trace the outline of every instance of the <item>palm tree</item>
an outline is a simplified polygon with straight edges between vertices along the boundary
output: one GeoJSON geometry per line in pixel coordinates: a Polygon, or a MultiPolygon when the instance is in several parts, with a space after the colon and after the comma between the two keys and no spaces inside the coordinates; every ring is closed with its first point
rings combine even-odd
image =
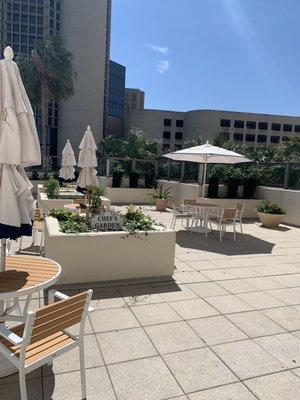
{"type": "Polygon", "coordinates": [[[61,37],[52,37],[36,41],[33,49],[29,57],[19,57],[17,61],[24,84],[30,99],[34,105],[40,105],[41,109],[42,123],[41,145],[43,160],[43,167],[45,168],[47,153],[47,136],[48,114],[48,107],[50,102],[69,98],[73,93],[73,78],[75,74],[73,62],[73,55],[64,48],[61,37]]]}

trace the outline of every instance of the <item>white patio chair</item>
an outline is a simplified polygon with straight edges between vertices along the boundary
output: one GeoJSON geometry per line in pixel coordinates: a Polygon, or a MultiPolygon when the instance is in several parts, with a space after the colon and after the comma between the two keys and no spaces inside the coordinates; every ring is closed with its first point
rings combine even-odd
{"type": "Polygon", "coordinates": [[[220,236],[220,242],[222,242],[224,235],[225,235],[227,226],[233,226],[234,241],[236,241],[236,221],[238,210],[235,208],[229,208],[227,209],[223,209],[219,215],[213,214],[209,214],[209,220],[210,228],[212,224],[214,224],[218,227],[220,236]]]}
{"type": "Polygon", "coordinates": [[[186,222],[186,227],[189,228],[189,223],[190,219],[192,216],[191,212],[188,208],[188,207],[184,205],[177,208],[175,202],[172,202],[172,206],[173,212],[171,223],[171,229],[175,230],[177,220],[180,219],[182,222],[182,226],[184,219],[186,222]]]}
{"type": "Polygon", "coordinates": [[[236,222],[240,224],[240,228],[241,234],[243,233],[242,228],[242,216],[244,212],[244,208],[245,208],[244,204],[238,203],[235,206],[235,207],[237,210],[236,222]]]}
{"type": "MultiPolygon", "coordinates": [[[[44,238],[44,218],[42,209],[36,207],[35,211],[33,223],[32,228],[32,245],[33,245],[37,244],[38,234],[38,233],[42,233],[41,234],[39,245],[39,254],[42,254],[42,249],[44,238]]],[[[21,237],[20,236],[19,243],[19,251],[21,251],[22,247],[23,238],[21,237]]]]}
{"type": "MultiPolygon", "coordinates": [[[[202,226],[204,221],[205,217],[204,209],[200,206],[196,207],[193,207],[192,210],[192,215],[191,228],[199,226],[199,225],[202,226]]],[[[192,229],[191,232],[193,232],[192,229]]]]}
{"type": "Polygon", "coordinates": [[[26,374],[44,365],[51,364],[55,358],[77,347],[79,348],[82,398],[86,399],[86,386],[84,352],[84,329],[87,313],[88,311],[92,311],[89,306],[93,291],[89,290],[86,292],[69,297],[59,292],[49,291],[49,301],[54,302],[55,297],[62,300],[42,308],[34,312],[28,312],[25,323],[9,329],[0,324],[0,351],[4,357],[14,365],[19,370],[19,377],[21,400],[27,400],[26,378],[26,374]],[[79,337],[74,336],[66,330],[71,327],[80,322],[79,337]]]}

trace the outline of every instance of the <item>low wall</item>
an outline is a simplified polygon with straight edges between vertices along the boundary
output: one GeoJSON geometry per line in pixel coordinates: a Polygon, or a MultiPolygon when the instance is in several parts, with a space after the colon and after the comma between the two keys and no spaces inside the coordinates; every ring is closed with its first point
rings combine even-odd
{"type": "Polygon", "coordinates": [[[106,187],[105,192],[106,196],[110,199],[112,204],[145,204],[149,202],[149,194],[153,193],[153,189],[139,188],[116,188],[106,187]]]}
{"type": "Polygon", "coordinates": [[[164,230],[145,232],[130,235],[125,232],[100,232],[73,234],[65,234],[60,232],[58,222],[55,218],[47,217],[45,227],[45,256],[58,262],[62,267],[62,275],[58,283],[62,284],[96,282],[118,280],[161,277],[169,277],[173,275],[174,271],[175,245],[176,235],[174,231],[164,230]]]}
{"type": "Polygon", "coordinates": [[[284,222],[299,226],[300,226],[300,191],[287,189],[270,187],[266,187],[260,186],[258,189],[258,195],[262,198],[270,200],[276,202],[286,210],[287,214],[285,215],[284,222]]]}

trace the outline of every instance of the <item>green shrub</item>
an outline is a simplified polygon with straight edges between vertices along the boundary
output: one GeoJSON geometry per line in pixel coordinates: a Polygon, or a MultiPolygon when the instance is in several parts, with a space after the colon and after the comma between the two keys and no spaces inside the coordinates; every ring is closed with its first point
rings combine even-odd
{"type": "Polygon", "coordinates": [[[49,215],[57,219],[59,223],[61,231],[64,233],[81,233],[86,232],[89,230],[84,218],[84,217],[81,216],[77,214],[66,210],[58,209],[54,209],[50,211],[49,215]]]}
{"type": "Polygon", "coordinates": [[[103,196],[105,192],[104,188],[102,187],[92,187],[90,190],[90,195],[89,208],[91,213],[94,214],[101,212],[102,204],[101,196],[103,196]]]}
{"type": "Polygon", "coordinates": [[[286,214],[286,212],[281,206],[274,202],[267,200],[263,200],[258,204],[257,209],[257,211],[262,213],[271,214],[280,214],[278,215],[286,214]]]}
{"type": "Polygon", "coordinates": [[[128,232],[143,231],[147,231],[153,229],[153,225],[155,225],[155,221],[148,215],[145,215],[142,211],[142,210],[133,206],[128,206],[127,209],[126,213],[124,216],[124,227],[128,232]]]}
{"type": "Polygon", "coordinates": [[[47,196],[50,199],[55,199],[59,198],[59,181],[58,181],[54,179],[48,179],[43,185],[44,188],[47,196]]]}
{"type": "Polygon", "coordinates": [[[209,171],[208,176],[209,179],[217,179],[221,181],[225,181],[227,178],[229,174],[230,169],[231,168],[226,165],[221,164],[217,164],[213,166],[212,167],[209,171]]]}

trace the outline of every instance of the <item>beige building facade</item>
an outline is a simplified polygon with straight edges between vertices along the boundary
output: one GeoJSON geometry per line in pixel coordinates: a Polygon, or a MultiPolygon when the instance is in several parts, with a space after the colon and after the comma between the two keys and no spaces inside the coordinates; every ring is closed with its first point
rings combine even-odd
{"type": "Polygon", "coordinates": [[[135,128],[141,129],[147,137],[157,138],[162,140],[162,145],[164,150],[176,150],[181,148],[184,141],[190,139],[199,137],[210,140],[216,135],[221,134],[228,140],[237,143],[242,143],[253,146],[270,145],[277,145],[285,141],[294,136],[300,136],[300,117],[227,111],[213,110],[195,110],[184,112],[145,109],[143,110],[131,110],[127,116],[127,122],[128,130],[135,128]]]}

